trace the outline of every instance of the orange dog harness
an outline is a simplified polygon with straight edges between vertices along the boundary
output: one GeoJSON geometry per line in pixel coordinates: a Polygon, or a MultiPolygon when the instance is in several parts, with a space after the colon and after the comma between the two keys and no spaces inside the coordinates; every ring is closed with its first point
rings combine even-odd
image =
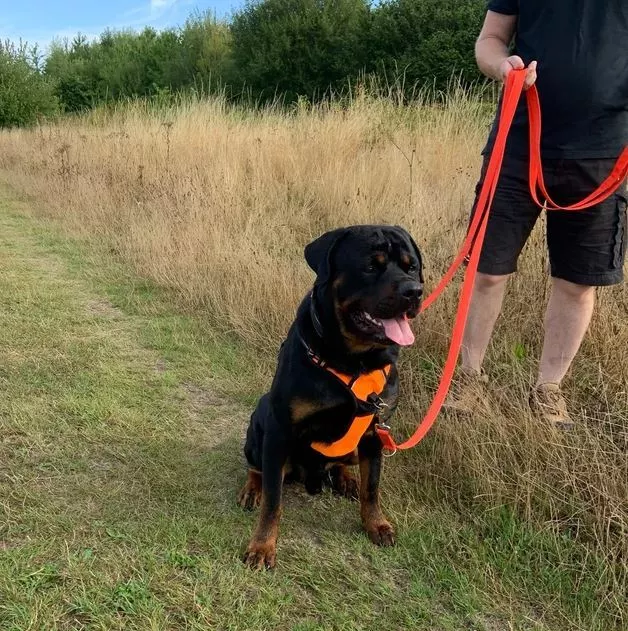
{"type": "Polygon", "coordinates": [[[356,376],[348,375],[337,371],[327,365],[325,361],[313,353],[311,349],[307,348],[308,356],[315,364],[328,371],[344,384],[351,392],[356,402],[357,412],[344,436],[332,443],[312,442],[311,447],[318,452],[328,457],[340,457],[351,453],[357,448],[359,441],[372,424],[377,413],[382,411],[387,405],[380,396],[386,387],[392,366],[389,364],[380,369],[356,376]]]}

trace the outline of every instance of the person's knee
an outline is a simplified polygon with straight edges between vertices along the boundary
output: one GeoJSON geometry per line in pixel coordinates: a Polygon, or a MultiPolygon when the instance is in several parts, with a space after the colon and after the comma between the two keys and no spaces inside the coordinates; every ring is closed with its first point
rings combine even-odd
{"type": "Polygon", "coordinates": [[[564,298],[574,302],[588,303],[595,298],[595,287],[591,286],[578,284],[558,278],[553,278],[553,291],[556,292],[564,298]]]}
{"type": "Polygon", "coordinates": [[[495,275],[480,273],[478,273],[475,282],[475,290],[484,293],[489,293],[493,291],[499,291],[504,288],[511,275],[495,275]]]}

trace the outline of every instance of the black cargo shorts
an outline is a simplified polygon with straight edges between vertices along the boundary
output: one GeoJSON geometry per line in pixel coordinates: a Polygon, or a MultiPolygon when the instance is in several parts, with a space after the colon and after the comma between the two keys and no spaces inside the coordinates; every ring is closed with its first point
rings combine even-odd
{"type": "MultiPolygon", "coordinates": [[[[600,204],[582,211],[547,211],[547,241],[552,276],[577,284],[589,286],[607,286],[622,282],[627,239],[627,197],[625,181],[616,193],[600,204]]],[[[533,201],[529,193],[527,157],[505,156],[492,206],[478,269],[482,273],[492,275],[506,275],[516,272],[518,258],[542,210],[533,201]]],[[[594,191],[610,173],[615,163],[615,159],[546,159],[543,163],[544,180],[549,194],[558,205],[569,205],[579,201],[594,191]]],[[[488,163],[486,156],[476,190],[476,199],[473,205],[472,216],[475,211],[478,196],[488,163]]]]}

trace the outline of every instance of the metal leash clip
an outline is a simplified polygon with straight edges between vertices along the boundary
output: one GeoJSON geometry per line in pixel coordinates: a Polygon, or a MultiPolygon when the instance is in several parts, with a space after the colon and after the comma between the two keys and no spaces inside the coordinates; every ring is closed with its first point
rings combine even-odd
{"type": "Polygon", "coordinates": [[[389,404],[382,399],[379,395],[373,393],[368,396],[368,402],[374,406],[378,412],[382,412],[385,409],[389,407],[389,404]]]}

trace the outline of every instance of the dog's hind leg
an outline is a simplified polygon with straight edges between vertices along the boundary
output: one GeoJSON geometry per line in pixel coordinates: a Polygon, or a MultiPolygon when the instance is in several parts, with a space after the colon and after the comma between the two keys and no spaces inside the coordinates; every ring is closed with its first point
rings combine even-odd
{"type": "Polygon", "coordinates": [[[254,469],[248,469],[247,478],[238,498],[238,504],[246,510],[252,510],[260,505],[262,494],[262,473],[254,469]]]}
{"type": "Polygon", "coordinates": [[[329,475],[333,492],[351,500],[359,500],[359,483],[356,477],[352,474],[347,466],[343,463],[333,464],[329,471],[329,475]]]}
{"type": "Polygon", "coordinates": [[[285,468],[284,479],[284,484],[302,483],[304,480],[304,473],[302,468],[299,464],[288,462],[285,468]]]}

